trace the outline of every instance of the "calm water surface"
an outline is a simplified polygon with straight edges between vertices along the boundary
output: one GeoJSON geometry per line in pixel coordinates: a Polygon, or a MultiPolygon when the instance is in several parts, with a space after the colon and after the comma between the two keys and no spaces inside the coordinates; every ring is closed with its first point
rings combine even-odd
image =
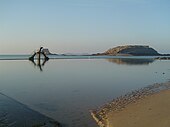
{"type": "Polygon", "coordinates": [[[27,60],[0,60],[0,92],[13,98],[33,109],[48,116],[49,116],[70,127],[95,127],[96,125],[89,113],[89,110],[100,106],[116,97],[126,93],[132,90],[141,88],[150,84],[168,81],[170,78],[170,61],[163,61],[148,59],[108,59],[53,59],[48,61],[41,67],[42,71],[40,71],[39,66],[36,66],[36,60],[34,64],[27,60]]]}

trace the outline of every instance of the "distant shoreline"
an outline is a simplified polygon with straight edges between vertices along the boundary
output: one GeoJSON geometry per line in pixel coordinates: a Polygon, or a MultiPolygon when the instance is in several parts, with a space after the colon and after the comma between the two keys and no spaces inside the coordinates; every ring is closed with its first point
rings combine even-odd
{"type": "MultiPolygon", "coordinates": [[[[119,58],[124,59],[161,59],[159,60],[164,59],[170,59],[170,56],[120,56],[104,55],[96,55],[98,56],[94,55],[48,55],[49,59],[121,59],[119,58]]],[[[30,55],[0,55],[0,60],[28,60],[30,55]]],[[[36,58],[35,59],[36,61],[36,58]]]]}

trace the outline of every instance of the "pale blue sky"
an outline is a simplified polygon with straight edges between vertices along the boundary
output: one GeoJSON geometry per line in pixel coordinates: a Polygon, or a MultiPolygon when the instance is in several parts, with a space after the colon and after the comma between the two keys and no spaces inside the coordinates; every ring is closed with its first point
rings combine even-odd
{"type": "Polygon", "coordinates": [[[120,45],[133,44],[140,44],[149,45],[153,47],[161,53],[170,53],[170,0],[0,0],[0,54],[9,54],[13,53],[18,54],[26,54],[30,53],[35,49],[41,46],[48,47],[52,52],[59,53],[66,53],[71,52],[75,53],[86,52],[92,53],[105,51],[109,48],[120,45]]]}

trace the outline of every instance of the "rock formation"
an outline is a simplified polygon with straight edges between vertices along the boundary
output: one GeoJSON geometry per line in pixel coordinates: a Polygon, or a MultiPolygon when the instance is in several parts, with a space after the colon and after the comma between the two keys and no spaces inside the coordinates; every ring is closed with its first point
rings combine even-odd
{"type": "Polygon", "coordinates": [[[115,55],[113,56],[118,55],[123,55],[127,56],[125,55],[130,56],[128,55],[137,56],[155,56],[160,55],[156,50],[148,46],[136,45],[128,45],[124,46],[118,46],[114,48],[112,48],[103,53],[100,54],[100,53],[96,55],[115,55]]]}

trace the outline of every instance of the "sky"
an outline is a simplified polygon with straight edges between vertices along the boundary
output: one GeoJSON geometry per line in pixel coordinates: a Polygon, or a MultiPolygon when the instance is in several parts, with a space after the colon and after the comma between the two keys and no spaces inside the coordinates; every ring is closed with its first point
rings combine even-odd
{"type": "Polygon", "coordinates": [[[0,54],[30,54],[41,46],[48,48],[52,53],[92,53],[103,52],[108,49],[116,46],[133,44],[140,45],[148,45],[154,48],[161,53],[170,53],[170,0],[0,0],[0,54]]]}

